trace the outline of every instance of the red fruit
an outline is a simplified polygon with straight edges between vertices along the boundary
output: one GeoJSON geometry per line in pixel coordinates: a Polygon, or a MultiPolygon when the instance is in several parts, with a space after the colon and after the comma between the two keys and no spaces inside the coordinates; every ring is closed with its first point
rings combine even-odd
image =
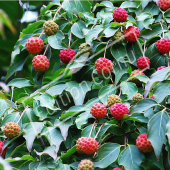
{"type": "Polygon", "coordinates": [[[112,170],[124,170],[120,168],[119,168],[115,168],[112,170]]]}
{"type": "Polygon", "coordinates": [[[1,154],[4,143],[5,142],[0,141],[0,154],[1,154]]]}
{"type": "Polygon", "coordinates": [[[154,99],[154,96],[151,96],[150,99],[154,99]]]}
{"type": "Polygon", "coordinates": [[[153,150],[152,144],[151,144],[149,140],[147,140],[147,134],[146,133],[144,134],[139,135],[137,139],[136,140],[136,145],[139,150],[145,153],[150,152],[153,150]]]}
{"type": "Polygon", "coordinates": [[[170,8],[170,0],[159,0],[159,3],[158,4],[161,9],[166,11],[166,10],[170,8]]]}
{"type": "Polygon", "coordinates": [[[94,170],[94,166],[93,162],[87,159],[83,160],[82,159],[78,166],[78,169],[76,170],[94,170]]]}
{"type": "Polygon", "coordinates": [[[112,105],[110,109],[111,115],[117,120],[121,120],[125,114],[129,114],[129,110],[127,106],[125,104],[119,103],[115,103],[117,104],[112,105]]]}
{"type": "Polygon", "coordinates": [[[70,49],[65,49],[61,50],[59,55],[60,59],[63,63],[67,64],[75,57],[76,53],[74,50],[70,49]]]}
{"type": "Polygon", "coordinates": [[[98,74],[102,75],[106,75],[110,73],[112,73],[113,69],[113,65],[112,61],[106,58],[100,58],[96,60],[95,65],[96,70],[98,73],[98,74]]]}
{"type": "Polygon", "coordinates": [[[34,57],[32,61],[33,66],[36,71],[39,72],[46,72],[44,71],[48,70],[50,64],[48,58],[46,56],[42,55],[38,55],[34,57]]]}
{"type": "Polygon", "coordinates": [[[147,57],[141,57],[137,59],[137,67],[141,69],[144,69],[149,67],[150,65],[150,59],[147,57]]]}
{"type": "Polygon", "coordinates": [[[127,29],[125,29],[123,34],[124,34],[126,40],[130,42],[135,42],[138,38],[140,36],[140,32],[139,28],[134,26],[132,26],[128,27],[127,29]]]}
{"type": "Polygon", "coordinates": [[[106,106],[100,103],[96,103],[92,106],[91,110],[91,114],[96,118],[100,119],[104,118],[107,114],[107,110],[106,106]]]}
{"type": "Polygon", "coordinates": [[[118,8],[114,10],[113,15],[114,20],[116,20],[118,22],[125,22],[127,20],[128,16],[127,11],[125,9],[121,8],[118,8]]]}
{"type": "Polygon", "coordinates": [[[164,38],[160,39],[158,42],[157,40],[156,47],[158,49],[159,53],[164,54],[168,53],[170,50],[170,39],[166,38],[164,38]]]}
{"type": "Polygon", "coordinates": [[[142,71],[138,70],[134,70],[133,72],[132,70],[131,76],[134,75],[145,75],[142,71]]]}
{"type": "Polygon", "coordinates": [[[93,154],[98,150],[99,146],[98,142],[93,138],[91,137],[82,137],[78,139],[76,143],[76,148],[78,153],[84,153],[89,155],[93,154]]]}
{"type": "Polygon", "coordinates": [[[26,48],[30,54],[39,54],[44,48],[44,43],[42,39],[38,37],[32,37],[28,39],[26,43],[26,48]]]}
{"type": "Polygon", "coordinates": [[[158,68],[157,67],[157,71],[161,70],[165,68],[166,68],[166,66],[162,66],[158,68]]]}
{"type": "Polygon", "coordinates": [[[20,126],[16,123],[14,122],[10,122],[6,123],[4,128],[3,129],[4,135],[8,138],[13,138],[19,135],[21,132],[20,126]]]}

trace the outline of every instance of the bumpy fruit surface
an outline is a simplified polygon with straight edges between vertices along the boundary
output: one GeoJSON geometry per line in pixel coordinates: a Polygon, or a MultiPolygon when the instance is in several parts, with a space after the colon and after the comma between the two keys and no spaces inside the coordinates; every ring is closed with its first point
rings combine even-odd
{"type": "Polygon", "coordinates": [[[46,35],[50,36],[56,34],[59,28],[59,26],[53,21],[47,21],[43,24],[43,28],[46,35]]]}
{"type": "Polygon", "coordinates": [[[124,170],[120,168],[119,168],[115,168],[112,170],[124,170]]]}
{"type": "Polygon", "coordinates": [[[36,71],[39,72],[46,72],[44,71],[48,70],[50,64],[48,58],[46,56],[42,55],[38,55],[34,57],[32,61],[33,66],[36,71]]]}
{"type": "Polygon", "coordinates": [[[106,75],[110,73],[111,74],[113,70],[113,65],[112,61],[106,58],[100,58],[96,60],[95,65],[96,70],[98,73],[98,74],[102,75],[106,75]]]}
{"type": "Polygon", "coordinates": [[[164,38],[160,39],[158,42],[157,40],[156,47],[158,49],[159,53],[164,54],[168,53],[170,50],[170,39],[166,38],[164,38]]]}
{"type": "Polygon", "coordinates": [[[143,95],[139,94],[141,93],[137,93],[132,97],[132,101],[135,103],[139,102],[139,101],[144,99],[143,95]]]}
{"type": "Polygon", "coordinates": [[[166,10],[170,8],[170,0],[159,0],[159,3],[158,4],[161,9],[165,11],[166,10]]]}
{"type": "Polygon", "coordinates": [[[74,50],[70,49],[65,49],[61,50],[59,55],[60,59],[63,63],[67,64],[75,57],[76,53],[74,50]]]}
{"type": "Polygon", "coordinates": [[[113,15],[114,20],[118,22],[125,22],[127,20],[128,16],[127,11],[125,9],[121,8],[118,8],[114,10],[113,15]]]}
{"type": "Polygon", "coordinates": [[[86,159],[84,160],[83,160],[79,163],[78,168],[78,170],[94,170],[94,166],[93,162],[87,159],[86,159]]]}
{"type": "Polygon", "coordinates": [[[1,154],[4,143],[5,142],[0,141],[0,154],[1,154]]]}
{"type": "Polygon", "coordinates": [[[144,69],[149,67],[150,65],[150,59],[147,57],[141,57],[137,59],[137,67],[140,69],[144,69]]]}
{"type": "Polygon", "coordinates": [[[91,137],[82,137],[78,139],[76,143],[76,148],[78,153],[84,153],[89,155],[93,154],[98,150],[99,146],[98,142],[93,138],[91,137]]]}
{"type": "Polygon", "coordinates": [[[128,28],[124,30],[124,35],[126,40],[130,42],[135,42],[138,38],[140,36],[140,32],[139,28],[134,26],[132,26],[128,27],[128,28]]]}
{"type": "Polygon", "coordinates": [[[86,43],[84,43],[79,46],[79,51],[83,50],[90,47],[90,45],[86,43]]]}
{"type": "Polygon", "coordinates": [[[158,68],[157,67],[157,71],[161,70],[165,68],[166,68],[166,66],[162,66],[158,68]]]}
{"type": "Polygon", "coordinates": [[[119,103],[115,103],[117,104],[112,105],[110,109],[111,115],[117,120],[121,120],[122,119],[124,115],[129,114],[129,110],[127,106],[125,104],[119,103]]]}
{"type": "Polygon", "coordinates": [[[118,31],[119,32],[116,32],[112,39],[113,41],[117,41],[118,44],[122,44],[125,40],[125,38],[123,34],[124,33],[122,33],[118,31]]]}
{"type": "Polygon", "coordinates": [[[44,48],[44,43],[42,39],[38,37],[32,37],[28,39],[26,43],[26,48],[30,54],[39,54],[44,48]]]}
{"type": "MultiPolygon", "coordinates": [[[[145,75],[142,71],[138,70],[134,70],[134,72],[133,70],[130,76],[141,75],[145,75]]],[[[139,79],[135,78],[132,78],[129,80],[137,85],[141,85],[142,83],[139,79]]]]}
{"type": "Polygon", "coordinates": [[[152,143],[151,145],[150,141],[147,140],[147,134],[146,133],[144,134],[139,135],[137,139],[136,140],[136,145],[139,150],[145,153],[150,152],[153,150],[152,143]]]}
{"type": "Polygon", "coordinates": [[[109,107],[117,103],[121,103],[122,101],[120,97],[116,95],[112,94],[114,95],[110,95],[107,100],[107,103],[109,107]]]}
{"type": "Polygon", "coordinates": [[[91,110],[91,114],[96,118],[100,119],[104,118],[107,114],[107,110],[106,106],[100,103],[96,103],[92,106],[91,110]]]}
{"type": "Polygon", "coordinates": [[[14,122],[10,122],[6,123],[4,128],[3,129],[4,135],[9,138],[13,138],[19,135],[21,132],[20,126],[16,123],[14,122]]]}

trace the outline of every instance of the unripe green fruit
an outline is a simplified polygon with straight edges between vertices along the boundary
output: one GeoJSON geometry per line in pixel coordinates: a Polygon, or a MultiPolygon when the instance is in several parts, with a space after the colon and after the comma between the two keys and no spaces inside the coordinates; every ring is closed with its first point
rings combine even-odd
{"type": "Polygon", "coordinates": [[[118,44],[122,44],[125,40],[125,39],[124,35],[120,32],[118,32],[120,31],[116,32],[114,36],[112,38],[113,41],[117,41],[118,44]]]}
{"type": "Polygon", "coordinates": [[[86,43],[84,43],[79,46],[79,51],[82,51],[88,49],[88,48],[91,49],[90,52],[92,52],[92,50],[90,45],[86,43]]]}
{"type": "Polygon", "coordinates": [[[139,93],[137,93],[132,97],[132,101],[135,103],[140,102],[138,101],[145,99],[142,97],[144,96],[139,93]]]}
{"type": "Polygon", "coordinates": [[[46,35],[50,36],[56,34],[59,28],[59,26],[53,21],[47,21],[43,24],[43,28],[46,35]]]}
{"type": "Polygon", "coordinates": [[[114,95],[110,95],[107,100],[107,103],[109,107],[117,103],[122,103],[122,101],[119,96],[112,94],[114,95]]]}

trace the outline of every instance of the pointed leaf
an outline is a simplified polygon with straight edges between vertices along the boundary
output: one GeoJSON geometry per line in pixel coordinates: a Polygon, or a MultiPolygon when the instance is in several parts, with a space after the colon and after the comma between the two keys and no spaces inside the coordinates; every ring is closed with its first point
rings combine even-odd
{"type": "Polygon", "coordinates": [[[119,162],[119,165],[123,165],[124,166],[126,170],[143,170],[140,167],[140,165],[142,161],[144,158],[144,157],[143,153],[139,151],[135,145],[128,145],[128,147],[123,151],[122,152],[120,155],[118,162],[119,162]]]}
{"type": "Polygon", "coordinates": [[[164,143],[165,138],[166,124],[168,123],[169,119],[169,117],[166,111],[164,110],[160,112],[159,112],[151,118],[151,119],[148,124],[148,130],[147,137],[148,139],[151,143],[154,149],[155,154],[157,158],[158,159],[159,159],[161,152],[163,143],[164,143]]]}

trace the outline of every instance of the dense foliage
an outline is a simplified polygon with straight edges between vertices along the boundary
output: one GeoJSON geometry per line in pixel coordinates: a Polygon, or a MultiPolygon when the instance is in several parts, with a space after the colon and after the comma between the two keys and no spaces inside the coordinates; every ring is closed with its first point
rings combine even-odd
{"type": "Polygon", "coordinates": [[[169,118],[170,108],[169,66],[170,36],[169,30],[170,16],[170,9],[159,8],[157,0],[149,1],[118,1],[114,0],[106,1],[79,0],[69,1],[54,0],[47,5],[42,6],[38,20],[22,30],[12,53],[11,63],[6,78],[11,90],[9,94],[3,89],[0,93],[0,110],[1,130],[2,152],[1,156],[5,158],[5,162],[0,158],[1,166],[6,170],[10,170],[8,163],[15,169],[60,170],[68,170],[81,168],[84,159],[97,170],[119,168],[126,170],[170,170],[170,122],[169,118]],[[122,9],[113,14],[118,7],[122,9]],[[119,18],[119,11],[123,13],[119,18]],[[16,122],[11,124],[7,122],[16,122]]]}

